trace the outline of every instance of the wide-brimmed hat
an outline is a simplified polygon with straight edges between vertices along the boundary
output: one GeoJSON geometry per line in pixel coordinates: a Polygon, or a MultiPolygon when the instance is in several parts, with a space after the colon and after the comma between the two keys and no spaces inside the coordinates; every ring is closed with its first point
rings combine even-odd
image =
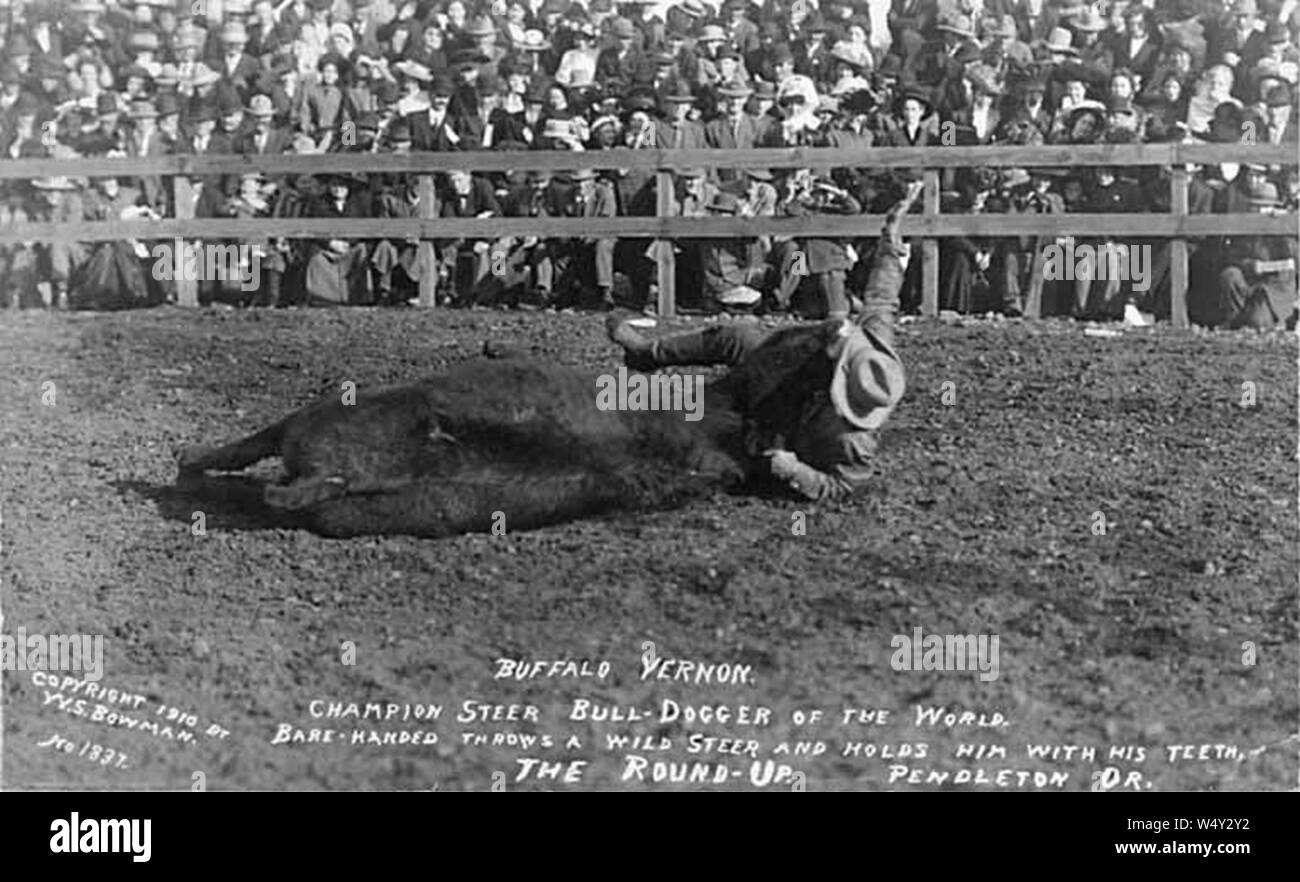
{"type": "Polygon", "coordinates": [[[231,22],[222,27],[219,38],[220,42],[224,44],[229,43],[247,43],[249,39],[247,31],[243,24],[236,22],[231,22]]]}
{"type": "Polygon", "coordinates": [[[394,73],[422,83],[430,82],[433,78],[433,74],[427,66],[413,60],[407,59],[393,64],[392,69],[394,73]]]}
{"type": "Polygon", "coordinates": [[[695,102],[696,98],[687,84],[680,80],[669,93],[663,96],[666,103],[690,103],[695,102]]]}
{"type": "Polygon", "coordinates": [[[636,30],[632,22],[623,18],[618,18],[613,20],[610,29],[611,35],[618,39],[634,39],[636,35],[636,30]]]}
{"type": "Polygon", "coordinates": [[[438,75],[433,77],[431,84],[427,90],[431,97],[439,97],[450,98],[454,93],[454,86],[451,80],[444,75],[438,75]]]}
{"type": "Polygon", "coordinates": [[[694,18],[701,18],[708,14],[708,10],[704,3],[699,0],[683,0],[678,5],[678,9],[682,12],[694,18]]]}
{"type": "Polygon", "coordinates": [[[1095,8],[1087,7],[1081,14],[1069,20],[1070,27],[1082,32],[1100,32],[1106,28],[1106,22],[1095,8]]]}
{"type": "Polygon", "coordinates": [[[700,32],[697,38],[697,42],[708,42],[712,41],[721,42],[726,42],[726,33],[720,26],[714,25],[706,25],[700,29],[700,32]]]}
{"type": "Polygon", "coordinates": [[[901,107],[904,102],[908,100],[915,100],[923,104],[927,111],[933,106],[933,100],[931,90],[923,85],[914,82],[908,84],[902,89],[897,98],[897,103],[901,107]]]}
{"type": "MultiPolygon", "coordinates": [[[[879,428],[905,392],[905,378],[901,362],[896,353],[884,342],[868,331],[862,330],[870,345],[845,346],[838,359],[831,378],[830,397],[837,414],[857,428],[867,430],[879,428]]],[[[840,332],[846,335],[853,333],[853,326],[846,321],[840,332]]]]}
{"type": "Polygon", "coordinates": [[[1072,46],[1072,36],[1069,30],[1063,27],[1052,28],[1042,46],[1050,52],[1072,55],[1078,55],[1078,50],[1072,46]]]}
{"type": "Polygon", "coordinates": [[[390,126],[387,131],[387,140],[391,143],[407,143],[412,141],[412,135],[409,124],[405,120],[399,119],[390,126]]]}
{"type": "Polygon", "coordinates": [[[127,43],[127,51],[136,52],[146,51],[157,52],[160,48],[160,41],[158,35],[150,30],[140,30],[132,33],[129,37],[127,43]]]}
{"type": "Polygon", "coordinates": [[[78,189],[78,184],[72,179],[67,176],[50,176],[46,177],[35,178],[30,181],[32,187],[43,190],[54,190],[69,191],[78,189]]]}
{"type": "Polygon", "coordinates": [[[488,16],[476,16],[471,18],[467,21],[462,29],[462,34],[466,36],[475,37],[494,35],[497,29],[488,16]]]}
{"type": "Polygon", "coordinates": [[[219,83],[221,79],[221,75],[205,65],[198,63],[189,78],[189,83],[195,88],[201,88],[219,83]]]}
{"type": "Polygon", "coordinates": [[[274,107],[271,99],[268,95],[263,94],[253,95],[247,108],[248,113],[255,117],[270,117],[275,115],[274,107]]]}
{"type": "Polygon", "coordinates": [[[726,98],[747,98],[754,92],[745,82],[733,80],[720,86],[717,91],[718,96],[726,98]]]}
{"type": "Polygon", "coordinates": [[[1257,16],[1260,12],[1256,0],[1237,0],[1233,3],[1232,10],[1232,16],[1243,15],[1257,16]]]}
{"type": "Polygon", "coordinates": [[[850,66],[856,71],[860,71],[871,65],[872,61],[869,50],[866,46],[840,41],[832,46],[831,55],[833,60],[850,66]]]}
{"type": "Polygon", "coordinates": [[[725,214],[737,214],[740,209],[740,203],[736,196],[730,193],[723,191],[719,191],[714,193],[711,199],[704,207],[707,211],[725,214]]]}
{"type": "Polygon", "coordinates": [[[943,31],[967,38],[974,38],[975,34],[973,24],[970,16],[960,13],[954,13],[949,15],[942,16],[936,26],[936,30],[943,31]]]}
{"type": "Polygon", "coordinates": [[[522,38],[514,43],[514,48],[527,52],[542,52],[550,49],[552,45],[541,30],[535,29],[528,29],[523,32],[522,38]]]}
{"type": "Polygon", "coordinates": [[[574,131],[571,121],[555,117],[551,117],[546,120],[541,136],[545,138],[568,140],[574,138],[574,131]]]}

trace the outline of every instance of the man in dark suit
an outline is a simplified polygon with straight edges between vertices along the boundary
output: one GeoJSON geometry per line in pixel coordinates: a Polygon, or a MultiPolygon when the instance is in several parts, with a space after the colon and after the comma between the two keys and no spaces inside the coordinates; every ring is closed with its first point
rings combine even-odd
{"type": "Polygon", "coordinates": [[[604,83],[614,81],[631,83],[641,77],[646,64],[644,52],[635,46],[636,31],[632,23],[624,18],[615,19],[610,30],[615,44],[603,50],[598,57],[596,65],[596,81],[604,83]]]}
{"type": "Polygon", "coordinates": [[[1127,69],[1142,77],[1144,84],[1150,77],[1159,59],[1160,47],[1159,43],[1150,32],[1147,10],[1139,4],[1134,4],[1125,11],[1125,31],[1114,38],[1110,47],[1116,69],[1127,69]]]}
{"type": "Polygon", "coordinates": [[[254,95],[247,109],[248,116],[251,120],[251,126],[235,143],[235,152],[256,155],[273,155],[287,152],[293,143],[289,131],[273,126],[275,111],[273,103],[267,94],[254,95]]]}
{"type": "Polygon", "coordinates": [[[453,91],[452,81],[445,77],[436,77],[430,88],[430,109],[413,112],[404,118],[410,128],[413,150],[445,152],[461,149],[462,138],[456,130],[449,109],[453,91]]]}
{"type": "MultiPolygon", "coordinates": [[[[709,122],[705,127],[706,144],[713,149],[731,151],[752,149],[756,144],[760,129],[758,121],[745,112],[745,105],[753,90],[741,83],[729,83],[721,86],[717,91],[718,97],[725,102],[723,115],[709,122]]],[[[717,171],[719,179],[725,182],[737,179],[742,174],[738,169],[726,169],[717,171]]]]}

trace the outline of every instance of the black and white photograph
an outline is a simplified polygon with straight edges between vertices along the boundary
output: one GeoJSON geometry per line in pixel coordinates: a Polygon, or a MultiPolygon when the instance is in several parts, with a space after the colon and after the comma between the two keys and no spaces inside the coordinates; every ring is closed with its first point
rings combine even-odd
{"type": "MultiPolygon", "coordinates": [[[[21,793],[292,792],[851,792],[1260,793],[1300,789],[1300,515],[1297,244],[1300,239],[1300,2],[1277,0],[0,0],[0,791],[21,793]]],[[[1249,853],[1249,828],[1205,831],[1203,816],[1151,813],[1097,847],[1185,854],[1249,853]]],[[[54,822],[48,852],[104,850],[92,818],[54,822]]]]}

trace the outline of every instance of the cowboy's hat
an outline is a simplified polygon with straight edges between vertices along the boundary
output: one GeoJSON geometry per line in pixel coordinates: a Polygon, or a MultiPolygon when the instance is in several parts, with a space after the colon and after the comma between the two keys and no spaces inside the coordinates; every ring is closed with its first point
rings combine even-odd
{"type": "Polygon", "coordinates": [[[901,361],[891,347],[868,330],[860,329],[866,341],[856,341],[852,338],[860,331],[856,326],[846,321],[840,326],[839,333],[846,338],[831,377],[830,398],[837,413],[855,427],[865,430],[878,429],[904,394],[905,379],[901,361]]]}

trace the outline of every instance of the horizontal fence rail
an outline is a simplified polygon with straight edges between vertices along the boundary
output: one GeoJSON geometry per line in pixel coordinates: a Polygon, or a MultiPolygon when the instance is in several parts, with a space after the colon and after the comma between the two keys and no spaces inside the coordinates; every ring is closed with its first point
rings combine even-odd
{"type": "MultiPolygon", "coordinates": [[[[989,237],[1123,237],[1170,240],[1172,320],[1186,327],[1187,238],[1226,235],[1298,235],[1300,220],[1296,214],[1187,214],[1187,165],[1255,163],[1272,166],[1296,165],[1299,160],[1293,144],[1156,144],[940,147],[766,148],[741,151],[663,150],[363,153],[312,155],[180,155],[146,158],[25,159],[0,161],[0,180],[29,180],[46,177],[170,177],[179,217],[160,221],[30,222],[0,226],[0,245],[61,241],[170,240],[419,238],[427,252],[436,240],[469,238],[578,237],[677,239],[708,239],[765,236],[875,237],[885,219],[878,215],[778,217],[674,217],[673,173],[693,169],[798,168],[921,169],[925,187],[921,213],[904,218],[902,233],[921,238],[922,310],[927,315],[938,314],[938,238],[960,236],[989,237]],[[1005,168],[1170,166],[1170,213],[1079,214],[940,214],[939,171],[978,166],[1005,168]],[[498,172],[567,172],[586,168],[654,172],[658,194],[655,217],[446,219],[438,217],[433,174],[455,171],[498,172]],[[406,219],[257,218],[193,218],[193,177],[255,173],[276,177],[350,172],[417,175],[419,181],[421,217],[406,219]]],[[[660,315],[670,316],[675,309],[673,249],[660,247],[657,258],[660,315]]],[[[178,280],[178,298],[183,305],[197,304],[197,282],[178,280]]],[[[421,280],[420,303],[433,306],[435,279],[429,273],[421,280]]]]}

